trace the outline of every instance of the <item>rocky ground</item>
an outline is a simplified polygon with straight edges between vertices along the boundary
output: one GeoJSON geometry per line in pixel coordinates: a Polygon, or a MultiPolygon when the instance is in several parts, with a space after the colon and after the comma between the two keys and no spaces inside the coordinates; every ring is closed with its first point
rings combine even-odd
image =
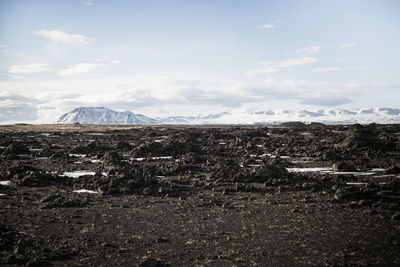
{"type": "Polygon", "coordinates": [[[268,127],[171,127],[56,125],[18,125],[0,126],[0,264],[7,266],[21,265],[32,266],[111,266],[294,266],[400,265],[400,125],[375,125],[327,126],[320,124],[287,123],[280,126],[268,127]]]}

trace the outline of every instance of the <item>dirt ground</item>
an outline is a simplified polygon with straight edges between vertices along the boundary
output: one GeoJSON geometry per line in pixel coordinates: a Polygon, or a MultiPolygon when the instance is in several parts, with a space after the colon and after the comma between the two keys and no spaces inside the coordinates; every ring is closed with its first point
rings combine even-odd
{"type": "Polygon", "coordinates": [[[279,126],[198,126],[112,126],[90,125],[18,125],[0,126],[0,265],[5,266],[281,266],[347,266],[351,265],[388,266],[400,265],[400,125],[369,125],[329,126],[318,124],[287,123],[279,126]]]}

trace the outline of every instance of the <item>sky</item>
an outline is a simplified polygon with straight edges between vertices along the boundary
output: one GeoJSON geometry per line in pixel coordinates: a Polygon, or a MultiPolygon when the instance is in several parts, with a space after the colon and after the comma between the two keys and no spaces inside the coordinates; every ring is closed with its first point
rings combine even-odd
{"type": "Polygon", "coordinates": [[[51,123],[64,113],[81,106],[103,106],[119,111],[127,110],[155,117],[178,115],[184,116],[224,112],[247,112],[270,109],[301,109],[399,107],[400,97],[400,1],[392,0],[320,0],[212,0],[192,1],[150,0],[142,1],[114,0],[0,0],[0,123],[18,122],[51,123]]]}

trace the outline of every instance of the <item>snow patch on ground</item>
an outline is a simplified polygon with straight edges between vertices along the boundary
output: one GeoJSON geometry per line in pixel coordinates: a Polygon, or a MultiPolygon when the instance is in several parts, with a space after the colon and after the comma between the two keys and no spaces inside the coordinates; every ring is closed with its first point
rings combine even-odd
{"type": "Polygon", "coordinates": [[[73,190],[74,193],[85,193],[94,194],[98,194],[98,192],[96,191],[84,189],[80,189],[78,190],[73,190]]]}
{"type": "Polygon", "coordinates": [[[367,185],[367,183],[359,182],[348,182],[345,184],[350,185],[359,186],[363,186],[367,185]]]}
{"type": "Polygon", "coordinates": [[[313,168],[285,168],[289,171],[288,172],[300,173],[307,172],[324,172],[326,171],[331,172],[333,169],[329,167],[315,167],[313,168]]]}
{"type": "Polygon", "coordinates": [[[93,171],[89,171],[83,170],[82,171],[66,172],[62,173],[64,174],[59,176],[61,176],[75,178],[79,178],[77,177],[88,175],[93,176],[97,173],[93,171]]]}
{"type": "Polygon", "coordinates": [[[9,180],[7,181],[0,181],[0,185],[5,186],[9,186],[10,185],[10,181],[9,180]]]}
{"type": "Polygon", "coordinates": [[[333,171],[333,169],[329,167],[315,167],[313,168],[285,168],[289,171],[287,172],[296,173],[315,172],[319,172],[328,174],[341,175],[353,175],[358,176],[373,175],[377,173],[378,172],[384,171],[384,169],[378,168],[374,168],[370,170],[366,171],[352,172],[337,172],[333,171]]]}
{"type": "Polygon", "coordinates": [[[88,156],[85,154],[69,154],[68,153],[69,157],[73,157],[82,158],[88,156]]]}

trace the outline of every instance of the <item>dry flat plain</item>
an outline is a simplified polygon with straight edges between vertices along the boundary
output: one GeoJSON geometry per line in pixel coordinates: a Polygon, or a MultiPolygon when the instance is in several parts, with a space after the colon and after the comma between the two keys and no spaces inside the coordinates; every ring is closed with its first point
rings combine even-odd
{"type": "Polygon", "coordinates": [[[392,266],[400,264],[400,125],[371,125],[329,126],[318,124],[287,123],[280,126],[268,127],[210,127],[47,125],[16,125],[0,127],[0,264],[6,266],[24,265],[29,266],[256,266],[338,266],[359,265],[392,266]]]}

